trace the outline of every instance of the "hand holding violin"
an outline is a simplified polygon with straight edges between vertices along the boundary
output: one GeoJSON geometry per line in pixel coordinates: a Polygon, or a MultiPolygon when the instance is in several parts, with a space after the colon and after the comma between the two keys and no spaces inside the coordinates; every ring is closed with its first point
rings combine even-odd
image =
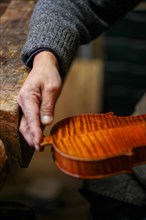
{"type": "Polygon", "coordinates": [[[21,89],[18,96],[18,102],[23,112],[23,116],[21,120],[20,127],[20,131],[30,146],[34,146],[36,150],[40,150],[44,149],[40,146],[42,139],[42,125],[52,124],[53,119],[55,103],[61,91],[62,84],[58,68],[58,63],[56,57],[51,53],[47,51],[44,51],[37,54],[34,59],[33,63],[33,67],[29,75],[21,89]]]}

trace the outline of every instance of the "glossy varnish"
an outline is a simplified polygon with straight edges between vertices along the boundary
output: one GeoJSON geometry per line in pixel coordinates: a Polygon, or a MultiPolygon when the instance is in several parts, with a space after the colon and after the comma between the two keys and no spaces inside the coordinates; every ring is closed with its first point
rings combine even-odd
{"type": "Polygon", "coordinates": [[[146,162],[146,115],[135,116],[119,117],[114,116],[113,113],[108,113],[106,114],[95,114],[81,115],[67,118],[60,121],[52,128],[50,136],[44,138],[42,145],[52,144],[53,148],[53,155],[55,162],[60,169],[66,173],[73,176],[81,178],[100,178],[119,173],[132,172],[132,167],[146,162]]]}

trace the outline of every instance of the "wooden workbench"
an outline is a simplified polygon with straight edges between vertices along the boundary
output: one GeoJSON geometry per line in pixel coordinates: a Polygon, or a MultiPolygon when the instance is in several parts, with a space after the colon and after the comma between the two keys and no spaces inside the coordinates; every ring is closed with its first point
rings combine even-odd
{"type": "MultiPolygon", "coordinates": [[[[29,147],[19,132],[19,124],[21,116],[21,112],[17,103],[16,98],[21,87],[26,77],[27,77],[28,71],[24,66],[20,58],[20,52],[22,48],[28,32],[28,27],[30,16],[34,7],[35,1],[11,0],[10,3],[7,3],[7,7],[1,16],[1,35],[0,48],[1,46],[0,55],[1,62],[0,75],[0,137],[1,141],[0,148],[0,162],[2,162],[2,167],[0,164],[0,169],[4,168],[4,163],[8,162],[10,164],[14,163],[19,165],[22,167],[27,167],[30,161],[33,154],[33,149],[29,147]]],[[[5,2],[4,0],[1,2],[5,2]]]]}

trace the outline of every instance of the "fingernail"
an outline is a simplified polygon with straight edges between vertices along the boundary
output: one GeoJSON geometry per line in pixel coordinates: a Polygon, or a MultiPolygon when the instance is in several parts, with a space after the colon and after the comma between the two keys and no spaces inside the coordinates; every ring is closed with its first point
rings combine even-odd
{"type": "Polygon", "coordinates": [[[35,145],[35,149],[38,151],[40,151],[40,146],[39,145],[35,145]]]}
{"type": "Polygon", "coordinates": [[[42,116],[41,119],[42,124],[46,125],[51,123],[53,121],[53,117],[51,116],[50,116],[44,115],[46,116],[42,116]]]}
{"type": "Polygon", "coordinates": [[[44,151],[44,147],[37,145],[35,145],[35,149],[40,152],[43,152],[44,151]]]}

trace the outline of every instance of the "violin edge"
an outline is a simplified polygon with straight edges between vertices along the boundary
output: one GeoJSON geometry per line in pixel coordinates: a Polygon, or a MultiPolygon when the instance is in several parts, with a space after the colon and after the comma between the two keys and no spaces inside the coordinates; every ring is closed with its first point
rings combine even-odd
{"type": "MultiPolygon", "coordinates": [[[[53,155],[54,161],[57,167],[64,173],[68,175],[76,178],[85,179],[99,179],[108,177],[120,174],[127,173],[133,173],[132,169],[137,166],[140,165],[146,164],[146,160],[144,161],[138,161],[134,163],[134,158],[130,157],[125,157],[127,156],[123,155],[119,158],[110,158],[106,160],[102,161],[80,161],[70,160],[70,158],[62,158],[62,155],[58,154],[58,152],[54,151],[53,150],[53,155]]],[[[145,149],[145,156],[146,154],[146,147],[145,149]]]]}

